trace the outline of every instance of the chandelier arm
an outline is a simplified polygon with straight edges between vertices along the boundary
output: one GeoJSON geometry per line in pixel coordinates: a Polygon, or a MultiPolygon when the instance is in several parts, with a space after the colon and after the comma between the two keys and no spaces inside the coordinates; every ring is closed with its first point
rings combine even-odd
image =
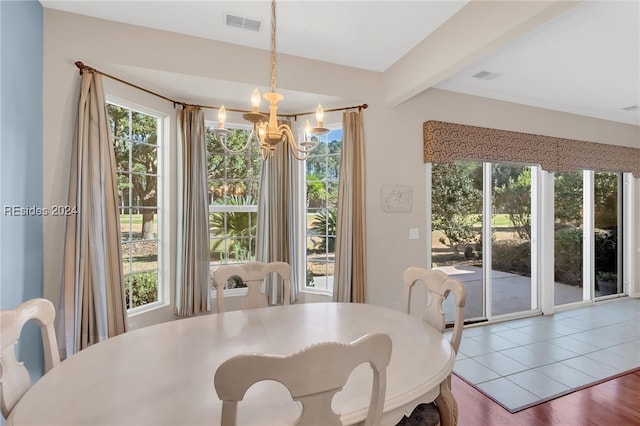
{"type": "Polygon", "coordinates": [[[281,124],[278,128],[278,132],[287,134],[287,138],[292,147],[293,150],[304,153],[309,153],[315,149],[320,142],[309,143],[308,147],[298,144],[292,134],[291,130],[289,126],[285,124],[281,124]]]}
{"type": "Polygon", "coordinates": [[[220,137],[219,141],[224,150],[228,153],[236,154],[240,154],[244,152],[248,147],[250,143],[251,139],[251,134],[255,132],[252,129],[252,131],[247,139],[247,141],[243,147],[238,150],[234,150],[232,149],[227,146],[225,141],[226,137],[220,137]]]}
{"type": "Polygon", "coordinates": [[[278,131],[286,136],[288,142],[291,147],[291,151],[294,157],[299,160],[302,161],[307,159],[310,151],[306,150],[302,148],[297,144],[289,126],[285,124],[281,124],[278,128],[278,131]]]}

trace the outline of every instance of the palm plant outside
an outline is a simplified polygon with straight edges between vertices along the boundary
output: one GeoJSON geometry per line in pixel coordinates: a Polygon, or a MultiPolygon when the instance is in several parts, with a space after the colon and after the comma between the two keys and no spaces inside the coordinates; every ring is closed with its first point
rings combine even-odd
{"type": "MultiPolygon", "coordinates": [[[[212,235],[211,252],[224,254],[226,252],[229,260],[240,261],[246,261],[254,259],[255,255],[255,240],[252,236],[256,235],[257,219],[257,213],[253,212],[244,212],[233,211],[229,212],[215,212],[210,214],[209,224],[212,235]],[[226,238],[224,237],[226,229],[226,238]]],[[[232,195],[223,200],[218,200],[213,204],[234,205],[256,205],[251,195],[243,196],[232,195]]]]}

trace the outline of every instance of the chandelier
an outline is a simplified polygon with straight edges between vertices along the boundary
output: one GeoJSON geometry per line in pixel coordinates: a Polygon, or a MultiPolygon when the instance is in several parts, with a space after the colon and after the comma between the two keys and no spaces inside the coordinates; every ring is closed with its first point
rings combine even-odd
{"type": "Polygon", "coordinates": [[[269,115],[259,112],[260,104],[260,94],[257,88],[254,89],[251,97],[252,111],[243,114],[243,118],[253,124],[253,128],[244,147],[239,150],[231,150],[226,143],[226,139],[230,132],[224,125],[226,118],[226,110],[224,106],[220,107],[218,113],[218,127],[214,131],[225,150],[234,153],[239,153],[245,150],[254,139],[259,145],[263,161],[269,156],[273,156],[277,145],[283,142],[288,143],[295,158],[299,160],[305,160],[309,154],[318,144],[318,137],[329,132],[331,130],[323,127],[324,111],[320,103],[316,109],[316,126],[312,128],[307,120],[306,122],[303,139],[300,143],[297,143],[289,125],[285,123],[278,123],[277,103],[283,100],[284,96],[276,92],[276,9],[275,0],[271,1],[271,72],[270,91],[262,96],[269,102],[269,115]],[[317,136],[316,141],[312,140],[312,135],[317,136]]]}

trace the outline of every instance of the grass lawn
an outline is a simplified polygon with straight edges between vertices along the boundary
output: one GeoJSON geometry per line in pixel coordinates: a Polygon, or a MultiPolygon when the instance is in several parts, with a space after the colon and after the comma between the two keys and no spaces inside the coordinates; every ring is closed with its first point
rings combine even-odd
{"type": "MultiPolygon", "coordinates": [[[[494,214],[491,223],[494,228],[512,228],[513,224],[509,218],[508,214],[494,214]]],[[[481,221],[472,224],[476,228],[481,229],[482,225],[481,221]]]]}
{"type": "Polygon", "coordinates": [[[513,227],[513,225],[507,214],[495,214],[492,218],[492,224],[494,228],[509,228],[513,227]]]}

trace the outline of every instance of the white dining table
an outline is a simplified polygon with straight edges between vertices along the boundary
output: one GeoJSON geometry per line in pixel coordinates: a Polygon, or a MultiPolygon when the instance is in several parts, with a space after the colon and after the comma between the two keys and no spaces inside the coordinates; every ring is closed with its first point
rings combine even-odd
{"type": "MultiPolygon", "coordinates": [[[[392,355],[387,371],[387,384],[382,425],[393,425],[420,403],[433,401],[441,392],[441,385],[452,372],[455,354],[448,340],[438,331],[417,317],[377,305],[344,303],[307,303],[213,314],[172,321],[128,332],[92,346],[68,358],[38,380],[13,409],[6,423],[13,426],[44,425],[86,426],[93,425],[219,425],[222,405],[215,391],[213,380],[217,368],[224,360],[241,353],[289,354],[320,341],[350,342],[368,333],[381,331],[392,338],[392,355]]],[[[300,408],[281,384],[265,380],[251,387],[238,407],[238,425],[278,425],[291,423],[299,414],[300,408]]],[[[359,424],[365,420],[370,398],[372,375],[369,363],[364,363],[355,369],[343,390],[336,395],[333,402],[334,411],[340,413],[343,425],[359,424]]]]}

